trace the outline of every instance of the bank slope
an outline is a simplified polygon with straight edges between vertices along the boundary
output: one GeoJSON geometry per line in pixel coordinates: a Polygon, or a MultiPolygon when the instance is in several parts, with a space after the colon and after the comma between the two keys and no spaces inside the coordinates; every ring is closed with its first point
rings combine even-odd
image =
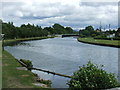
{"type": "Polygon", "coordinates": [[[14,45],[16,43],[24,41],[37,40],[47,39],[50,38],[54,38],[54,36],[49,36],[51,37],[47,36],[42,36],[44,37],[37,37],[25,38],[12,39],[10,39],[4,40],[3,45],[4,43],[4,46],[10,45],[14,45]]]}
{"type": "Polygon", "coordinates": [[[120,42],[117,40],[103,40],[90,38],[78,38],[77,40],[80,42],[91,44],[103,46],[107,46],[120,48],[120,42]]]}
{"type": "Polygon", "coordinates": [[[6,51],[3,51],[2,56],[2,88],[42,88],[40,89],[44,88],[48,88],[48,86],[44,84],[37,82],[37,78],[35,74],[30,71],[26,70],[22,68],[20,67],[22,67],[13,56],[6,51]],[[40,84],[36,86],[35,84],[40,84]]]}
{"type": "Polygon", "coordinates": [[[3,54],[2,59],[2,87],[5,88],[35,88],[35,86],[31,83],[34,83],[35,82],[35,78],[34,74],[29,71],[25,70],[18,70],[17,67],[22,67],[15,59],[12,55],[5,51],[3,51],[2,56],[3,54]]]}

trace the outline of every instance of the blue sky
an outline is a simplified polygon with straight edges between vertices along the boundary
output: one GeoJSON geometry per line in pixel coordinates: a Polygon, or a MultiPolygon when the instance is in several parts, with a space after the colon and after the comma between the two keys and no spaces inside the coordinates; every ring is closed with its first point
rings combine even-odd
{"type": "Polygon", "coordinates": [[[0,18],[4,21],[6,22],[11,21],[15,24],[13,25],[19,26],[22,24],[27,24],[27,23],[39,25],[43,27],[50,26],[51,26],[55,23],[58,23],[64,26],[69,26],[76,30],[78,30],[87,26],[90,25],[94,26],[95,28],[99,27],[101,21],[103,27],[108,28],[108,25],[111,24],[111,28],[117,28],[118,24],[118,4],[117,0],[112,0],[109,2],[105,2],[105,0],[100,0],[102,1],[96,0],[92,0],[94,2],[90,2],[91,0],[84,0],[84,3],[83,0],[11,0],[6,0],[2,1],[0,5],[2,5],[0,8],[2,11],[2,15],[0,15],[0,18]]]}

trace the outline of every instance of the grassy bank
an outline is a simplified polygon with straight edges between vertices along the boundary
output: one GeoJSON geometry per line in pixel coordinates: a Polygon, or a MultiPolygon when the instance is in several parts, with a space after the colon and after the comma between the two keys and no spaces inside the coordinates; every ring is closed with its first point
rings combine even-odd
{"type": "Polygon", "coordinates": [[[5,51],[3,51],[2,56],[2,87],[5,88],[33,88],[37,87],[32,84],[32,83],[36,82],[35,79],[35,78],[34,74],[29,71],[25,70],[18,70],[17,67],[22,67],[15,59],[12,55],[5,51]]]}
{"type": "Polygon", "coordinates": [[[55,38],[53,37],[49,37],[46,36],[42,37],[37,37],[25,38],[13,39],[4,40],[4,45],[11,45],[9,44],[14,43],[24,41],[37,40],[45,39],[50,38],[55,38]]]}
{"type": "Polygon", "coordinates": [[[90,38],[78,38],[78,41],[85,43],[98,45],[107,46],[116,47],[120,47],[120,42],[117,40],[103,40],[90,38]]]}
{"type": "MultiPolygon", "coordinates": [[[[20,67],[21,67],[23,66],[19,63],[17,61],[11,54],[6,51],[2,51],[2,88],[46,88],[47,84],[45,87],[37,86],[36,86],[32,83],[39,83],[37,80],[37,79],[36,75],[31,72],[32,71],[17,69],[20,67]]],[[[4,44],[6,45],[10,45],[8,44],[13,43],[23,41],[34,40],[38,40],[50,38],[54,38],[52,37],[34,37],[34,38],[14,39],[8,40],[4,40],[4,44]]],[[[43,79],[43,83],[48,81],[44,80],[43,79]]],[[[42,83],[41,81],[40,83],[42,83]]]]}

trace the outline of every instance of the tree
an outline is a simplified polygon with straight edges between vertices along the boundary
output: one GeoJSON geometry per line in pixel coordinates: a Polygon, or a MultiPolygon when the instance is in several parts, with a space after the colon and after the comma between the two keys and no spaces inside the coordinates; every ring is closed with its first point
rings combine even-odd
{"type": "Polygon", "coordinates": [[[5,35],[5,39],[7,38],[11,39],[9,38],[14,39],[16,35],[16,30],[14,24],[13,26],[13,22],[10,22],[6,23],[2,23],[2,33],[6,34],[5,35]]]}
{"type": "Polygon", "coordinates": [[[88,26],[84,29],[90,31],[94,31],[94,28],[92,26],[88,26]]]}
{"type": "Polygon", "coordinates": [[[117,36],[115,37],[120,37],[120,26],[115,34],[117,36]]]}
{"type": "Polygon", "coordinates": [[[54,34],[54,29],[51,27],[45,27],[44,30],[47,30],[48,34],[54,34]]]}
{"type": "Polygon", "coordinates": [[[91,26],[86,26],[88,27],[84,27],[86,28],[82,30],[79,30],[79,33],[80,37],[84,37],[82,36],[87,37],[92,37],[97,36],[101,34],[101,32],[99,32],[95,31],[93,27],[91,26]]]}
{"type": "Polygon", "coordinates": [[[85,88],[90,89],[105,89],[112,88],[116,87],[120,85],[114,75],[115,74],[108,73],[104,70],[100,69],[98,66],[93,64],[89,61],[87,65],[82,66],[84,67],[79,67],[81,68],[77,71],[73,73],[75,74],[71,77],[73,78],[68,82],[69,87],[72,88],[74,88],[87,89],[85,88]]]}
{"type": "Polygon", "coordinates": [[[72,34],[73,33],[73,29],[70,27],[66,27],[65,29],[67,33],[72,34]]]}
{"type": "Polygon", "coordinates": [[[53,28],[55,32],[55,34],[62,34],[64,29],[64,27],[59,24],[58,25],[57,23],[53,25],[53,28]]]}

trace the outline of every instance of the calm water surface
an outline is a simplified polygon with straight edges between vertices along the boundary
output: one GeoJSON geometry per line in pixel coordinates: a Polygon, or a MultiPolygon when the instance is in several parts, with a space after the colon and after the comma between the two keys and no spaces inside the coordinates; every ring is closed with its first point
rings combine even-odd
{"type": "MultiPolygon", "coordinates": [[[[43,69],[56,72],[59,73],[68,75],[72,75],[74,71],[78,70],[79,66],[84,66],[82,65],[86,64],[90,59],[93,63],[101,65],[100,64],[104,65],[104,69],[109,72],[116,73],[114,74],[118,75],[118,48],[108,47],[94,45],[86,44],[78,42],[76,38],[72,38],[59,38],[47,39],[31,41],[26,41],[14,46],[6,46],[5,49],[18,59],[24,59],[31,60],[33,64],[34,67],[43,69]]],[[[56,76],[42,72],[34,70],[33,71],[33,72],[38,74],[41,78],[52,80],[52,87],[57,88],[64,88],[68,87],[66,84],[69,79],[70,78],[59,77],[61,76],[56,76]]]]}

